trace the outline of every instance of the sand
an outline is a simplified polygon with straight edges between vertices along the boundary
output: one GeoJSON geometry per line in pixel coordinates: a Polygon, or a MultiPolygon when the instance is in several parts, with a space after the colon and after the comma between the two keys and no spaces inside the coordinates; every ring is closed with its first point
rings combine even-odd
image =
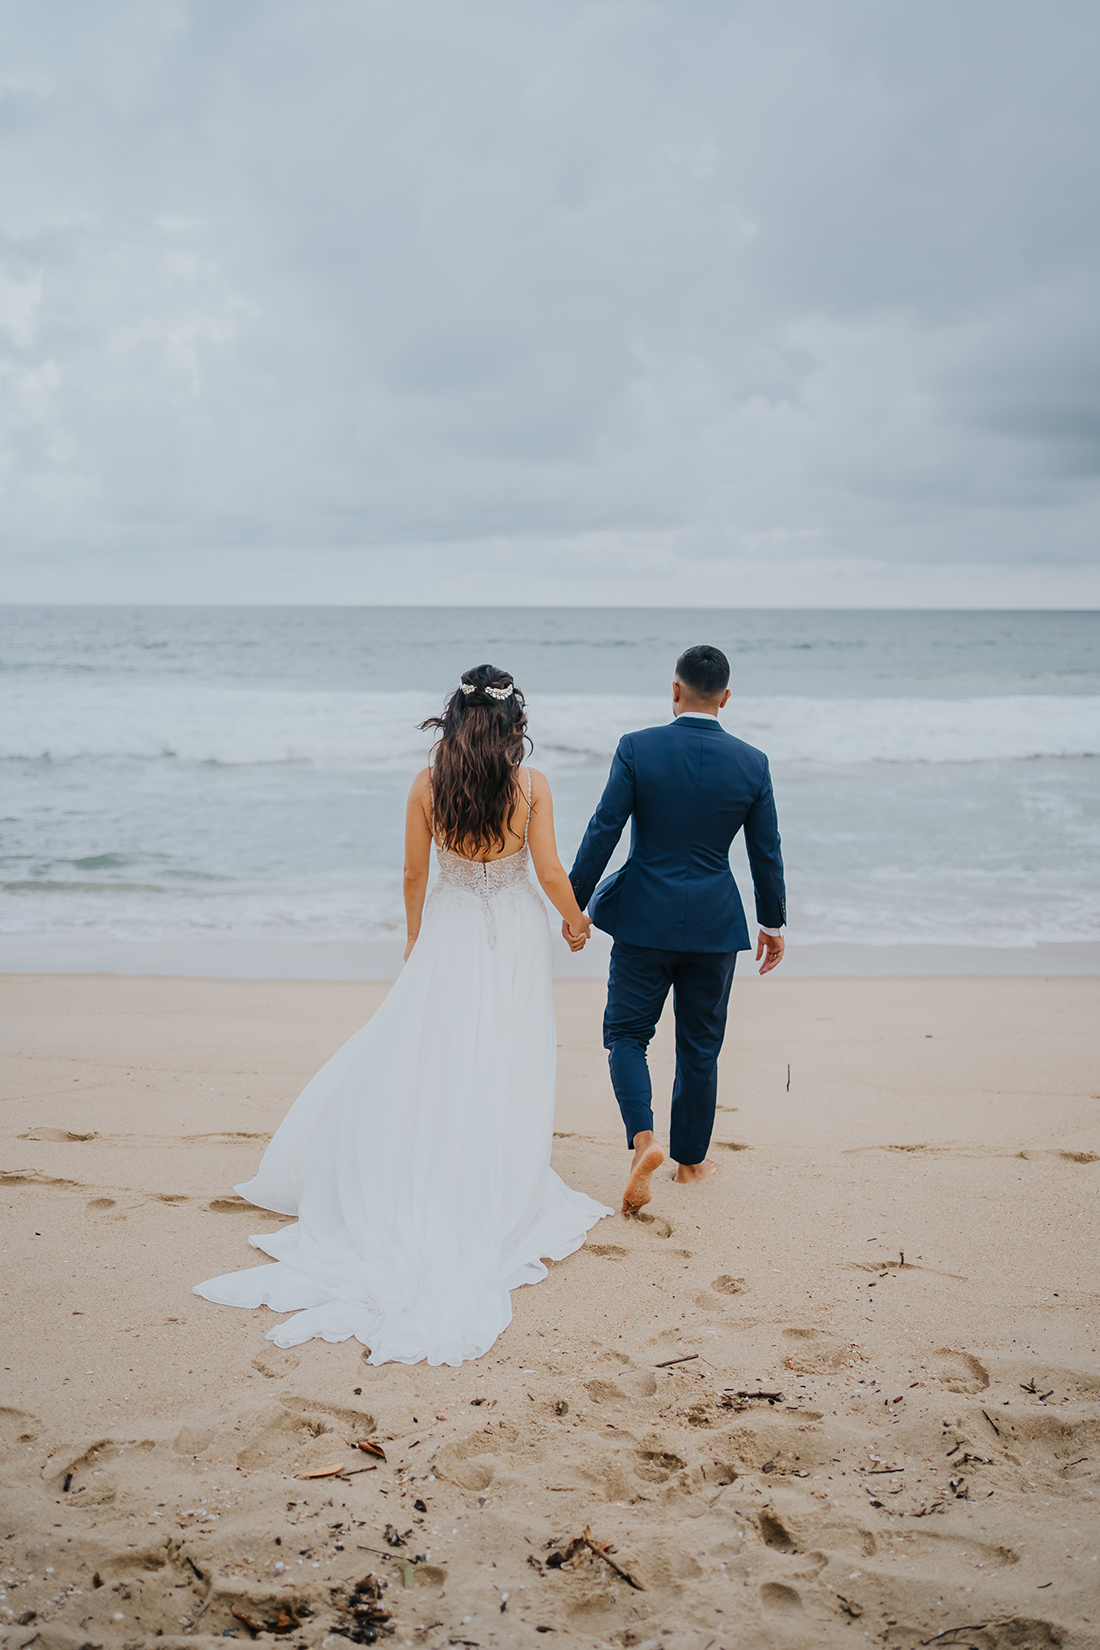
{"type": "MultiPolygon", "coordinates": [[[[302,1083],[383,998],[386,985],[50,976],[8,978],[0,1055],[0,1236],[6,1302],[0,1395],[0,1644],[51,1647],[211,1644],[281,1619],[287,1644],[390,1643],[493,1646],[803,1647],[857,1645],[1100,1646],[1100,1288],[1097,1266],[1100,1098],[1095,979],[755,979],[736,981],[721,1087],[714,1180],[680,1189],[662,1172],[645,1219],[609,1218],[540,1285],[515,1293],[515,1321],[488,1356],[459,1370],[366,1366],[356,1342],[278,1352],[263,1338],[274,1317],[211,1306],[190,1294],[192,1282],[257,1260],[246,1238],[272,1221],[233,1196],[302,1083]],[[340,1478],[295,1476],[328,1465],[340,1478]],[[380,1443],[384,1462],[355,1446],[380,1443]]],[[[555,1164],[570,1182],[616,1204],[628,1161],[599,1043],[600,984],[558,982],[561,1059],[555,1164]]],[[[672,1051],[666,1022],[654,1057],[659,1091],[667,1095],[672,1051]]]]}

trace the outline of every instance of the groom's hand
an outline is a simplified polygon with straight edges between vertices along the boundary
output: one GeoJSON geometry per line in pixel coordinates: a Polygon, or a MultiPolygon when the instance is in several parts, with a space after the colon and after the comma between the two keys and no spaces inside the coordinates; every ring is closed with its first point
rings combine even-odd
{"type": "Polygon", "coordinates": [[[758,937],[756,960],[765,959],[759,971],[760,975],[764,975],[776,967],[783,958],[785,947],[784,937],[767,935],[761,932],[758,937]]]}
{"type": "Polygon", "coordinates": [[[591,925],[586,918],[584,928],[580,930],[573,930],[567,921],[563,919],[562,926],[562,934],[571,951],[575,953],[583,949],[589,936],[591,925]]]}

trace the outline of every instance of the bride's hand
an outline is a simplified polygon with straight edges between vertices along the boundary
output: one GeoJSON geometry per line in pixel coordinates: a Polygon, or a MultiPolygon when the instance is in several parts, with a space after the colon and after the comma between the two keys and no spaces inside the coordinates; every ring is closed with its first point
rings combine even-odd
{"type": "Polygon", "coordinates": [[[591,920],[583,916],[581,928],[576,929],[572,928],[567,920],[563,919],[562,926],[562,934],[571,951],[575,953],[583,949],[591,933],[591,920]]]}
{"type": "Polygon", "coordinates": [[[409,958],[416,942],[415,936],[408,938],[404,952],[404,959],[406,962],[409,958]]]}

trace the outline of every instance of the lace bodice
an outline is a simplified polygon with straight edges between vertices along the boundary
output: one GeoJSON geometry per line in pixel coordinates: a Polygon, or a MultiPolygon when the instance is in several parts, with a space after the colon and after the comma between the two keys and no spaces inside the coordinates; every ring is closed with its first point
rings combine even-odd
{"type": "Polygon", "coordinates": [[[479,862],[452,853],[438,846],[436,850],[441,883],[487,898],[529,879],[530,854],[526,844],[516,853],[491,861],[479,862]]]}

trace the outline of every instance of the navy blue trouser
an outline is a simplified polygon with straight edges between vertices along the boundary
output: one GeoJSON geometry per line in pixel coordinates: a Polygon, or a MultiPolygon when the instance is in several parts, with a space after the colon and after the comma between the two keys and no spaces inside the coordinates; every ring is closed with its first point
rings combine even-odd
{"type": "Polygon", "coordinates": [[[652,1088],[646,1053],[671,987],[675,1018],[676,1068],[671,1109],[671,1156],[676,1163],[697,1164],[705,1159],[713,1128],[717,1089],[717,1062],[724,1038],[729,997],[737,953],[678,952],[615,942],[612,947],[603,1033],[604,1046],[608,1050],[611,1079],[631,1147],[636,1133],[653,1129],[652,1088]]]}

